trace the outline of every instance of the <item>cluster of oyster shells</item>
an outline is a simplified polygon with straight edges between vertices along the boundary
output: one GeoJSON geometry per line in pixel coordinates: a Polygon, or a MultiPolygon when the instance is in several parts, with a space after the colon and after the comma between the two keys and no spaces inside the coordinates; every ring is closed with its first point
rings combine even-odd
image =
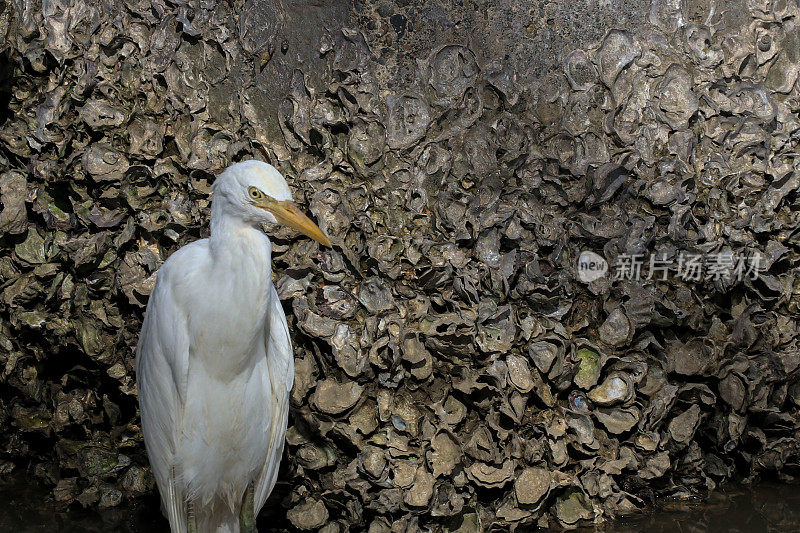
{"type": "Polygon", "coordinates": [[[415,85],[391,88],[378,80],[375,59],[362,33],[346,28],[320,37],[318,54],[327,71],[313,84],[299,64],[276,117],[265,112],[259,70],[281,46],[261,40],[270,33],[224,2],[132,2],[125,5],[58,0],[37,7],[9,2],[0,16],[4,65],[13,73],[0,80],[0,169],[0,473],[30,462],[32,474],[54,485],[55,499],[66,504],[111,507],[153,491],[136,412],[133,349],[157,268],[179,246],[206,235],[212,179],[229,163],[253,157],[269,160],[289,177],[299,203],[306,204],[334,243],[329,251],[286,230],[272,228],[276,282],[294,337],[297,369],[285,458],[272,512],[284,527],[326,531],[475,531],[494,526],[576,526],[638,511],[658,497],[683,497],[704,492],[733,477],[754,479],[765,470],[791,476],[800,458],[799,243],[798,168],[800,16],[796,1],[707,2],[693,10],[674,0],[653,0],[648,23],[634,33],[615,29],[593,46],[565,54],[563,68],[532,88],[519,85],[514,65],[502,59],[484,64],[464,45],[439,46],[419,62],[415,85]],[[575,263],[587,249],[614,263],[635,253],[675,259],[681,253],[763,257],[758,277],[615,279],[613,273],[589,283],[581,282],[575,263]]]}

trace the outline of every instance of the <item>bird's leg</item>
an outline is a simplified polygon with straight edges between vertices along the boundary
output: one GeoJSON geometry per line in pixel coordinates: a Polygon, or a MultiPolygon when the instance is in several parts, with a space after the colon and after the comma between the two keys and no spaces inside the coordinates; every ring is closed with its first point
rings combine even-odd
{"type": "Polygon", "coordinates": [[[187,533],[198,533],[197,520],[194,502],[187,502],[187,533]]]}
{"type": "Polygon", "coordinates": [[[254,488],[253,483],[249,483],[245,492],[239,514],[240,530],[241,533],[257,533],[255,516],[254,515],[254,488]]]}

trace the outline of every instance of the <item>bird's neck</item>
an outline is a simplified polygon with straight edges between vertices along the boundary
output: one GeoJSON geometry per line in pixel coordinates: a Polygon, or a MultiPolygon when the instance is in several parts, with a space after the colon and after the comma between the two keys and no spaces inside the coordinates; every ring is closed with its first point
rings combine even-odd
{"type": "Polygon", "coordinates": [[[254,259],[261,263],[265,263],[266,269],[271,269],[271,243],[269,239],[258,226],[240,217],[224,202],[213,202],[210,228],[211,232],[210,239],[211,251],[216,263],[237,263],[243,260],[254,259]]]}

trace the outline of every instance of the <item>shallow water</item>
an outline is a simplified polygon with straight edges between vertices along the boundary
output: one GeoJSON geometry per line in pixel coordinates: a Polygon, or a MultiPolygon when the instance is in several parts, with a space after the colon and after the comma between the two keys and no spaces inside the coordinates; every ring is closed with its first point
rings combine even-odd
{"type": "Polygon", "coordinates": [[[588,531],[624,533],[644,532],[653,533],[669,533],[678,532],[693,533],[706,532],[739,533],[800,532],[800,484],[785,484],[774,482],[762,482],[752,486],[730,485],[713,492],[706,501],[664,502],[657,510],[641,515],[623,519],[595,528],[581,530],[588,531]]]}
{"type": "MultiPolygon", "coordinates": [[[[741,533],[800,532],[800,484],[789,485],[772,482],[764,482],[751,486],[732,485],[713,492],[707,501],[667,502],[645,514],[612,522],[591,528],[581,528],[581,532],[647,533],[672,532],[698,533],[703,532],[741,533]]],[[[25,533],[54,532],[159,533],[168,531],[166,520],[161,517],[157,500],[153,497],[140,500],[132,505],[99,511],[75,509],[56,510],[50,491],[36,484],[27,483],[19,477],[0,478],[0,533],[25,533]]],[[[274,526],[262,513],[258,529],[263,532],[271,531],[267,524],[274,526]]]]}

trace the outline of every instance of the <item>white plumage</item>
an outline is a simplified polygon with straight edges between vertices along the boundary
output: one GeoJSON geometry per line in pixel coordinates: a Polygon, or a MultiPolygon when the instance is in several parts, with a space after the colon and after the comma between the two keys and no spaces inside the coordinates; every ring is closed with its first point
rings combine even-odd
{"type": "Polygon", "coordinates": [[[293,383],[294,362],[286,320],[271,278],[271,242],[260,228],[262,222],[280,222],[295,228],[326,245],[331,245],[320,229],[294,207],[287,183],[274,167],[256,160],[231,165],[214,183],[210,237],[185,246],[172,255],[160,269],[148,305],[137,349],[136,369],[144,440],[172,532],[223,532],[254,531],[254,520],[275,484],[287,426],[289,394],[293,383]]]}

